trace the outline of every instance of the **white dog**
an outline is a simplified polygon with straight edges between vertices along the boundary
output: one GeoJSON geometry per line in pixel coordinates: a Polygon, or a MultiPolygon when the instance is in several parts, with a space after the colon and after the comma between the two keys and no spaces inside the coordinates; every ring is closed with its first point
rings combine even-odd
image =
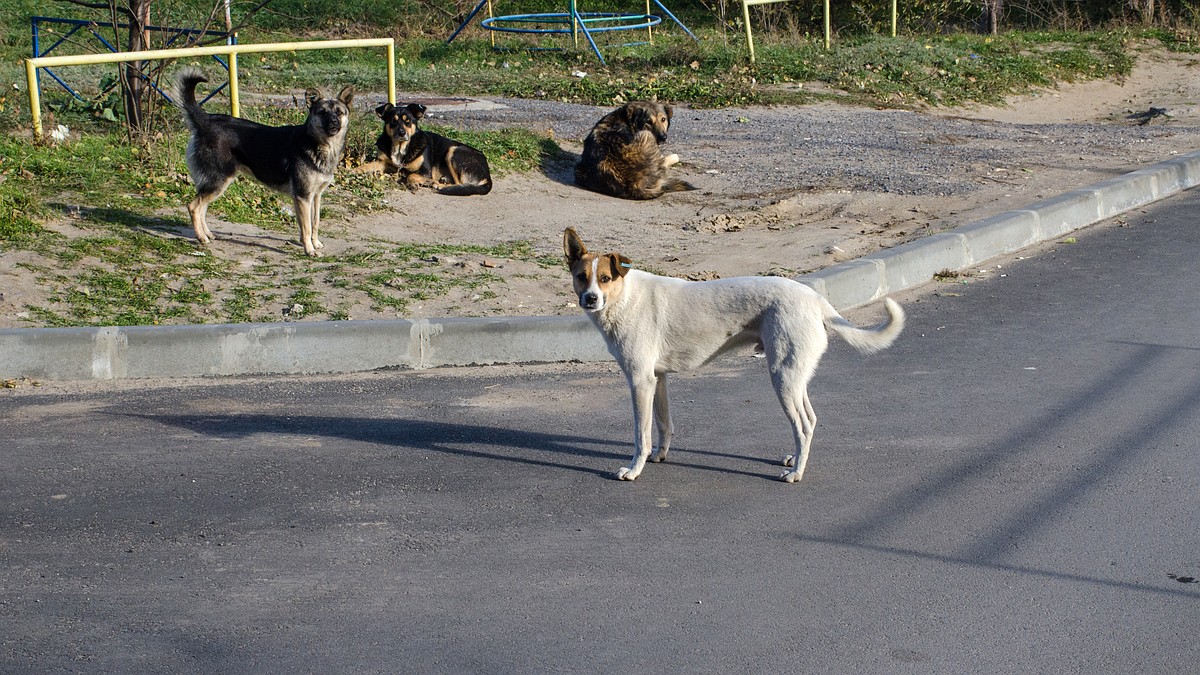
{"type": "Polygon", "coordinates": [[[888,348],[902,331],[905,317],[901,306],[889,298],[885,299],[889,319],[871,330],[856,327],[843,318],[827,300],[805,285],[780,277],[745,277],[699,282],[663,277],[632,269],[630,260],[616,253],[590,254],[573,227],[564,231],[564,251],[579,303],[603,335],[608,348],[626,375],[633,401],[636,446],[631,463],[616,474],[620,480],[635,480],[651,456],[651,410],[660,442],[652,458],[656,463],[666,459],[673,433],[665,374],[693,369],[736,347],[758,345],[765,355],[774,388],[793,429],[796,450],[782,459],[786,469],[780,478],[786,482],[800,481],[806,466],[816,420],[806,388],[828,344],[827,329],[834,331],[864,355],[888,348]]]}

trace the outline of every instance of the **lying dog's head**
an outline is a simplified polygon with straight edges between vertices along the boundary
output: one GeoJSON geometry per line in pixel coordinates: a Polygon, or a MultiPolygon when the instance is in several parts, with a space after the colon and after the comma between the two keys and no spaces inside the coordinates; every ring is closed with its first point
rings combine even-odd
{"type": "Polygon", "coordinates": [[[658,143],[663,143],[666,139],[673,112],[672,106],[658,102],[634,101],[624,105],[625,120],[634,131],[646,130],[651,132],[658,143]]]}
{"type": "Polygon", "coordinates": [[[383,130],[376,146],[397,166],[401,165],[401,160],[407,148],[409,142],[418,131],[418,121],[425,116],[426,106],[416,103],[412,103],[402,106],[397,106],[390,103],[385,103],[376,108],[375,112],[383,121],[383,130]]]}
{"type": "Polygon", "coordinates": [[[589,312],[599,312],[618,298],[623,290],[625,276],[631,268],[631,260],[616,253],[610,253],[601,255],[589,253],[581,239],[573,228],[568,227],[564,232],[564,251],[568,267],[572,275],[574,290],[578,297],[580,307],[589,312]]]}
{"type": "Polygon", "coordinates": [[[309,129],[309,133],[315,138],[336,138],[346,132],[350,111],[349,107],[354,97],[354,89],[350,86],[345,86],[335,99],[324,98],[318,90],[310,89],[305,92],[306,100],[309,106],[309,113],[306,123],[309,129]]]}

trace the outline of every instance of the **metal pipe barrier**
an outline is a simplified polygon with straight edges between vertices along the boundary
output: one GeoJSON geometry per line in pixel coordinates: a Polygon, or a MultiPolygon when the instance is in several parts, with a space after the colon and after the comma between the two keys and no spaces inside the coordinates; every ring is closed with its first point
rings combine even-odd
{"type": "MultiPolygon", "coordinates": [[[[772,4],[789,0],[741,0],[743,13],[743,20],[751,63],[755,63],[756,59],[751,27],[749,8],[756,5],[772,4]]],[[[823,0],[824,34],[824,47],[828,50],[831,45],[831,17],[830,0],[823,0]]],[[[896,37],[898,18],[897,0],[891,0],[891,37],[896,37]]]]}
{"type": "Polygon", "coordinates": [[[374,47],[386,47],[389,103],[396,103],[395,76],[395,38],[369,38],[283,43],[241,44],[100,54],[71,55],[29,58],[25,62],[34,137],[39,140],[43,134],[37,73],[37,68],[77,65],[86,65],[221,55],[229,55],[229,76],[231,107],[231,114],[236,117],[240,115],[237,56],[242,53],[270,53],[275,52],[374,47]]]}

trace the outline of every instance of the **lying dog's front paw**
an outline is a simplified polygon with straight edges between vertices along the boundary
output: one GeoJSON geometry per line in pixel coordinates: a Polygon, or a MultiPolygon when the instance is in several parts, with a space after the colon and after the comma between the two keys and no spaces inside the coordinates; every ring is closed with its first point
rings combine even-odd
{"type": "Polygon", "coordinates": [[[802,477],[802,472],[798,471],[786,471],[781,474],[780,479],[781,480],[788,483],[795,483],[800,481],[802,477]]]}
{"type": "Polygon", "coordinates": [[[616,477],[618,480],[629,481],[635,480],[639,474],[629,467],[623,467],[617,472],[616,477]]]}

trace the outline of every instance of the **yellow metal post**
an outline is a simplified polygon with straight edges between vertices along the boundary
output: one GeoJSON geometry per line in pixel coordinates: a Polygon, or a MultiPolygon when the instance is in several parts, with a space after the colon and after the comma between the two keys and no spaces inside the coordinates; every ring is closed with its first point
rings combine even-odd
{"type": "Polygon", "coordinates": [[[749,50],[751,63],[754,63],[756,59],[755,54],[750,22],[749,11],[750,2],[747,0],[743,0],[742,5],[744,26],[747,38],[747,42],[749,50]]]}
{"type": "Polygon", "coordinates": [[[40,111],[40,98],[37,85],[36,68],[28,59],[26,62],[26,73],[30,104],[34,137],[35,141],[41,139],[42,135],[42,127],[40,111]]]}
{"type": "Polygon", "coordinates": [[[897,6],[897,0],[892,0],[891,9],[891,37],[895,38],[897,31],[897,19],[898,15],[897,6]]]}
{"type": "Polygon", "coordinates": [[[582,25],[577,25],[577,17],[579,20],[578,24],[582,24],[582,17],[578,17],[576,4],[575,0],[571,0],[568,4],[569,16],[568,18],[571,23],[574,46],[577,50],[579,46],[578,33],[582,25]]]}
{"type": "Polygon", "coordinates": [[[395,50],[394,43],[389,43],[386,48],[387,67],[388,89],[388,101],[395,106],[396,100],[395,83],[396,65],[395,50]]]}
{"type": "MultiPolygon", "coordinates": [[[[645,4],[646,8],[645,14],[647,18],[646,20],[647,24],[651,23],[649,19],[651,9],[650,6],[650,0],[646,0],[645,4]]],[[[648,25],[647,26],[648,43],[653,44],[653,35],[652,26],[648,25]]]]}
{"type": "Polygon", "coordinates": [[[231,115],[234,117],[240,117],[240,92],[238,76],[238,61],[237,52],[229,54],[229,78],[231,105],[231,115]]]}
{"type": "Polygon", "coordinates": [[[824,45],[826,50],[830,49],[831,41],[831,21],[830,0],[824,0],[824,32],[825,38],[824,45]]]}
{"type": "MultiPolygon", "coordinates": [[[[495,31],[489,30],[488,32],[489,34],[492,48],[495,49],[496,47],[496,42],[495,31]]],[[[490,18],[494,17],[491,0],[488,0],[487,4],[488,16],[490,18]]],[[[393,105],[396,103],[392,100],[393,105]]]]}

